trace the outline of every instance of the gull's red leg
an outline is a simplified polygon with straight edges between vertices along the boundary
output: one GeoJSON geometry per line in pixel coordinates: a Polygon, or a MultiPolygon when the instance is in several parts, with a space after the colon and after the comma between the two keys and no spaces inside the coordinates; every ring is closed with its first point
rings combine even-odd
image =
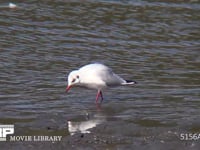
{"type": "Polygon", "coordinates": [[[98,101],[100,94],[101,91],[99,89],[96,96],[96,103],[98,103],[98,101]]]}
{"type": "Polygon", "coordinates": [[[102,91],[100,91],[101,101],[102,103],[103,99],[103,96],[102,91]]]}
{"type": "Polygon", "coordinates": [[[103,100],[103,95],[101,90],[98,90],[98,92],[96,96],[96,103],[98,103],[98,100],[100,96],[101,98],[101,103],[103,100]]]}

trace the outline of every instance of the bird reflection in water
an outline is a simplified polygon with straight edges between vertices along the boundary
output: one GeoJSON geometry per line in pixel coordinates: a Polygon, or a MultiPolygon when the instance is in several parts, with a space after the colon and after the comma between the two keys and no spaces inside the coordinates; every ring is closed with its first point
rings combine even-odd
{"type": "Polygon", "coordinates": [[[105,117],[101,116],[95,116],[94,118],[90,119],[89,115],[87,115],[87,120],[85,121],[78,121],[80,122],[76,121],[77,122],[73,121],[69,121],[67,122],[68,124],[68,130],[70,134],[70,135],[74,135],[76,133],[91,133],[91,131],[88,131],[91,129],[104,122],[105,121],[105,117]]]}

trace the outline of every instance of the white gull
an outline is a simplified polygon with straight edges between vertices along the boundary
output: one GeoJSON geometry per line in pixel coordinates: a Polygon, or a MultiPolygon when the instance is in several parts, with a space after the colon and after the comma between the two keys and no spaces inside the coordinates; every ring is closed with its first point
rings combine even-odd
{"type": "Polygon", "coordinates": [[[96,104],[98,101],[99,97],[101,97],[101,102],[103,99],[102,90],[107,88],[109,87],[113,87],[123,85],[129,85],[136,84],[136,82],[134,81],[126,80],[122,78],[116,74],[108,67],[102,64],[98,63],[96,63],[92,64],[86,65],[77,70],[72,71],[68,76],[68,85],[66,89],[66,92],[68,92],[71,87],[76,86],[81,86],[89,88],[98,90],[96,97],[96,104]]]}

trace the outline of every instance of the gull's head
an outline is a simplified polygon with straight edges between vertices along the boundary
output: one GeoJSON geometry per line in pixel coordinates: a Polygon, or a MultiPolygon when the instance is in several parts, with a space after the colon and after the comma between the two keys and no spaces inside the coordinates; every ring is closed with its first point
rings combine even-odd
{"type": "Polygon", "coordinates": [[[66,92],[68,92],[72,86],[78,85],[80,83],[80,79],[79,75],[78,70],[74,70],[76,71],[72,71],[68,76],[68,85],[66,89],[66,92]]]}

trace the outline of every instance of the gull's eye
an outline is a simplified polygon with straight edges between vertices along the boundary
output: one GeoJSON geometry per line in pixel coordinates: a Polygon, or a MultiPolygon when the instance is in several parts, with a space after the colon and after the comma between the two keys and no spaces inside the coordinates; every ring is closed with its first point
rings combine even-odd
{"type": "Polygon", "coordinates": [[[79,79],[79,75],[77,75],[76,78],[79,79]]]}
{"type": "Polygon", "coordinates": [[[73,79],[72,82],[75,82],[76,79],[73,79]]]}

